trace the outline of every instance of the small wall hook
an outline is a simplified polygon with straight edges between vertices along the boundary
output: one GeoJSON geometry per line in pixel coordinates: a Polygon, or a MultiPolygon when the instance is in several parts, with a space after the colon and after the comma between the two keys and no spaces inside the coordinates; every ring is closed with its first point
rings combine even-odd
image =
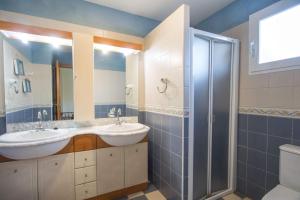
{"type": "Polygon", "coordinates": [[[132,85],[128,85],[126,86],[125,87],[125,93],[128,97],[131,93],[133,88],[132,85]]]}
{"type": "Polygon", "coordinates": [[[11,79],[9,82],[10,87],[14,88],[14,91],[17,95],[19,92],[19,91],[17,87],[18,81],[17,80],[11,79]]]}
{"type": "Polygon", "coordinates": [[[161,78],[160,81],[165,84],[164,85],[163,89],[160,89],[158,85],[157,87],[157,91],[160,93],[166,93],[168,86],[168,82],[169,82],[167,78],[161,78]]]}

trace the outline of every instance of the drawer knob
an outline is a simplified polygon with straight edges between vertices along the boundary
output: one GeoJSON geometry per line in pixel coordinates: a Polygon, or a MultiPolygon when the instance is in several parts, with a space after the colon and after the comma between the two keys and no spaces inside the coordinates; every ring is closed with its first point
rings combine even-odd
{"type": "Polygon", "coordinates": [[[85,193],[88,194],[88,191],[86,189],[85,193]]]}
{"type": "Polygon", "coordinates": [[[89,159],[85,158],[84,157],[84,161],[87,161],[89,159]]]}
{"type": "Polygon", "coordinates": [[[136,152],[138,152],[138,149],[136,149],[136,152]]]}
{"type": "Polygon", "coordinates": [[[113,154],[111,152],[110,156],[112,157],[113,154]]]}
{"type": "Polygon", "coordinates": [[[17,173],[19,171],[16,169],[14,169],[14,173],[17,173]]]}
{"type": "Polygon", "coordinates": [[[88,174],[85,174],[85,177],[88,177],[88,174]]]}
{"type": "Polygon", "coordinates": [[[59,163],[55,162],[55,166],[59,165],[57,164],[59,163]]]}

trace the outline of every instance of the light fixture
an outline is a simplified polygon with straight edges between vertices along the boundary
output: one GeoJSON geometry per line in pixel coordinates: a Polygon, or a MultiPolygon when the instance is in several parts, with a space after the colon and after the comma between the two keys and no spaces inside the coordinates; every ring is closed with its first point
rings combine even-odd
{"type": "Polygon", "coordinates": [[[100,44],[95,43],[94,46],[95,49],[100,50],[101,50],[102,53],[106,55],[107,54],[110,52],[116,52],[121,53],[125,56],[127,56],[131,54],[136,54],[140,51],[128,48],[124,48],[115,46],[100,44]]]}
{"type": "Polygon", "coordinates": [[[28,36],[26,34],[22,33],[21,33],[17,35],[17,39],[22,40],[20,41],[24,44],[28,44],[29,40],[28,42],[28,36]]]}
{"type": "Polygon", "coordinates": [[[51,45],[56,49],[59,49],[60,45],[56,43],[52,43],[51,45]]]}
{"type": "Polygon", "coordinates": [[[36,42],[38,42],[50,44],[55,48],[59,48],[61,46],[72,46],[72,40],[68,39],[61,38],[49,36],[36,35],[32,34],[19,32],[7,31],[1,30],[1,31],[7,38],[16,39],[20,40],[22,43],[26,44],[31,41],[36,42]]]}

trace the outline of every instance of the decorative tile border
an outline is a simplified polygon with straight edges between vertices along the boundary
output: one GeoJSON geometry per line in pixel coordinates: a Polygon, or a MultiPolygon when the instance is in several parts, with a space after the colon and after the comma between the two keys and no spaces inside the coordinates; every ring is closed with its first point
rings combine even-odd
{"type": "Polygon", "coordinates": [[[189,109],[184,108],[174,108],[166,107],[166,108],[150,106],[145,106],[147,107],[139,107],[139,111],[144,111],[156,113],[160,114],[164,114],[177,116],[182,117],[188,117],[189,115],[189,109]]]}
{"type": "Polygon", "coordinates": [[[285,117],[296,118],[300,118],[300,110],[292,109],[287,109],[269,108],[262,108],[240,107],[239,109],[239,113],[246,114],[264,115],[269,116],[276,116],[285,117]]]}

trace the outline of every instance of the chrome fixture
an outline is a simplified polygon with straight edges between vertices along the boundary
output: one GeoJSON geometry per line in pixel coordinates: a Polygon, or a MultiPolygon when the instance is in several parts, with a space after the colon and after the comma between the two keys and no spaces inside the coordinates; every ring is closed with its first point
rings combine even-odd
{"type": "Polygon", "coordinates": [[[125,86],[125,93],[128,97],[132,92],[132,88],[133,90],[132,85],[129,84],[125,86]]]}
{"type": "Polygon", "coordinates": [[[19,92],[19,91],[17,87],[18,85],[18,81],[14,79],[10,79],[9,82],[9,86],[13,88],[14,88],[14,91],[17,95],[19,92]]]}
{"type": "Polygon", "coordinates": [[[164,85],[163,89],[160,89],[158,85],[157,87],[157,91],[160,93],[166,93],[168,86],[168,82],[169,82],[167,78],[161,78],[160,80],[164,85]]]}
{"type": "Polygon", "coordinates": [[[41,113],[41,111],[38,111],[37,115],[38,123],[39,121],[38,125],[37,130],[44,130],[43,124],[42,122],[46,120],[46,116],[48,116],[48,114],[46,110],[44,108],[41,113]]]}
{"type": "Polygon", "coordinates": [[[118,108],[117,112],[116,113],[116,117],[117,117],[116,121],[116,125],[121,125],[123,121],[119,119],[121,118],[120,117],[122,113],[121,108],[118,108]]]}
{"type": "Polygon", "coordinates": [[[111,118],[115,117],[116,108],[114,106],[113,109],[112,107],[108,113],[108,117],[112,117],[111,118]]]}
{"type": "Polygon", "coordinates": [[[119,109],[117,111],[115,107],[114,107],[112,108],[111,108],[108,114],[108,117],[116,117],[115,125],[116,123],[116,125],[120,125],[124,122],[125,122],[124,120],[120,120],[120,116],[122,115],[122,111],[121,108],[117,108],[119,109]]]}

